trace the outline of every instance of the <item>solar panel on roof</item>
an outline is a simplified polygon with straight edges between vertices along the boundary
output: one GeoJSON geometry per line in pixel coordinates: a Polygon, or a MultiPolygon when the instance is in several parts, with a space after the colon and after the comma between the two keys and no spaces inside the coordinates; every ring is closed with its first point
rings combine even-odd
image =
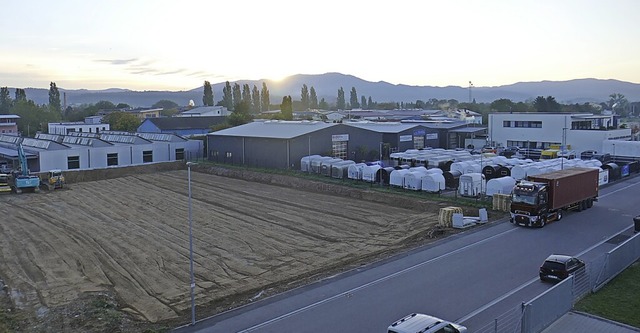
{"type": "Polygon", "coordinates": [[[4,142],[16,144],[19,140],[21,138],[17,136],[5,135],[0,134],[0,142],[4,142]]]}
{"type": "Polygon", "coordinates": [[[82,137],[78,137],[68,136],[63,139],[63,143],[71,144],[88,146],[92,146],[93,144],[93,140],[92,138],[82,137]]]}
{"type": "Polygon", "coordinates": [[[135,136],[119,135],[103,134],[99,137],[103,140],[109,142],[125,143],[132,144],[135,142],[135,136]]]}
{"type": "Polygon", "coordinates": [[[47,149],[49,146],[51,142],[50,141],[34,139],[30,138],[24,138],[22,142],[23,145],[26,146],[38,148],[47,149]]]}

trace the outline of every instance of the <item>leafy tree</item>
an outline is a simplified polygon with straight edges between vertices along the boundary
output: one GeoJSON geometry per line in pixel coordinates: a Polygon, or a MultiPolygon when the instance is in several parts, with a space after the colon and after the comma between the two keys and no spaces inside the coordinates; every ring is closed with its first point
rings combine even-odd
{"type": "Polygon", "coordinates": [[[350,94],[350,103],[352,108],[359,108],[360,106],[359,101],[358,103],[358,98],[357,94],[356,89],[355,87],[352,87],[350,94]]]}
{"type": "Polygon", "coordinates": [[[227,122],[232,126],[236,126],[244,124],[250,122],[252,118],[249,113],[250,109],[250,105],[246,102],[241,100],[238,104],[235,105],[235,109],[227,119],[227,122]]]}
{"type": "Polygon", "coordinates": [[[303,84],[302,88],[301,89],[301,96],[302,110],[306,110],[309,109],[310,105],[310,101],[309,90],[306,84],[303,84]]]}
{"type": "Polygon", "coordinates": [[[608,96],[611,98],[609,99],[608,104],[609,108],[614,111],[614,112],[623,116],[627,116],[627,108],[629,104],[628,100],[627,100],[623,94],[618,93],[614,93],[608,96]]]}
{"type": "Polygon", "coordinates": [[[252,89],[252,94],[251,92],[252,98],[252,108],[251,112],[254,113],[260,113],[261,111],[261,106],[260,93],[256,85],[254,85],[252,89]]]}
{"type": "Polygon", "coordinates": [[[223,101],[223,106],[227,107],[228,110],[234,110],[233,106],[234,108],[232,93],[232,89],[230,84],[229,81],[226,81],[225,86],[223,89],[223,98],[222,103],[223,101]]]}
{"type": "Polygon", "coordinates": [[[126,112],[119,111],[115,111],[108,114],[102,120],[103,123],[108,123],[111,130],[118,131],[135,132],[140,124],[140,120],[134,115],[126,112]]]}
{"type": "Polygon", "coordinates": [[[361,96],[361,100],[360,105],[361,108],[366,109],[367,107],[366,98],[363,94],[363,96],[361,96]]]}
{"type": "Polygon", "coordinates": [[[515,105],[511,100],[507,99],[500,99],[493,101],[491,104],[491,110],[499,112],[509,112],[514,110],[515,105]]]}
{"type": "Polygon", "coordinates": [[[48,106],[38,106],[31,100],[22,100],[22,99],[15,102],[10,112],[21,117],[18,122],[18,129],[23,135],[31,137],[38,131],[45,132],[47,131],[47,124],[50,122],[55,122],[60,121],[61,117],[60,115],[52,112],[48,112],[48,106]]]}
{"type": "Polygon", "coordinates": [[[558,112],[562,109],[559,103],[555,101],[555,98],[551,96],[547,96],[547,98],[544,98],[543,96],[539,96],[534,100],[533,105],[534,109],[538,112],[558,112]]]}
{"type": "Polygon", "coordinates": [[[346,107],[346,103],[345,98],[344,91],[342,87],[340,87],[339,91],[338,89],[338,94],[336,106],[338,110],[344,110],[346,107]]]}
{"type": "Polygon", "coordinates": [[[170,100],[169,100],[164,99],[157,102],[152,105],[153,108],[162,108],[166,110],[171,109],[177,109],[179,105],[176,103],[170,100]]]}
{"type": "Polygon", "coordinates": [[[318,108],[322,110],[328,110],[329,108],[329,104],[324,100],[326,99],[322,98],[321,99],[318,105],[318,108]]]}
{"type": "Polygon", "coordinates": [[[16,88],[15,91],[15,99],[14,97],[15,103],[22,101],[27,101],[26,93],[24,89],[16,88]]]}
{"type": "Polygon", "coordinates": [[[61,116],[62,114],[62,109],[59,90],[58,89],[55,82],[51,82],[50,84],[49,95],[49,110],[61,116]]]}
{"type": "Polygon", "coordinates": [[[214,96],[212,88],[210,82],[205,80],[204,82],[204,86],[203,105],[206,106],[213,106],[214,104],[214,96]]]}
{"type": "Polygon", "coordinates": [[[292,97],[290,96],[284,96],[280,108],[282,116],[284,120],[292,120],[293,118],[293,112],[292,97]]]}
{"type": "Polygon", "coordinates": [[[367,104],[368,108],[372,109],[376,107],[376,106],[373,102],[371,96],[369,96],[368,99],[367,104]]]}
{"type": "Polygon", "coordinates": [[[269,108],[270,104],[270,100],[269,91],[265,82],[263,82],[261,91],[260,95],[261,103],[261,110],[263,111],[267,111],[271,108],[269,108]]]}
{"type": "Polygon", "coordinates": [[[232,89],[233,101],[233,106],[234,110],[240,104],[242,100],[242,94],[240,85],[238,83],[234,83],[234,85],[232,89]]]}
{"type": "Polygon", "coordinates": [[[153,108],[162,108],[162,111],[160,111],[161,116],[170,117],[178,113],[178,104],[170,100],[161,100],[157,102],[152,105],[153,108]]]}
{"type": "Polygon", "coordinates": [[[116,105],[109,101],[105,101],[103,100],[96,103],[95,106],[97,109],[98,110],[110,110],[117,109],[116,105]]]}
{"type": "Polygon", "coordinates": [[[251,104],[252,104],[251,90],[248,84],[244,84],[243,86],[242,93],[242,101],[246,103],[249,107],[248,113],[251,109],[252,108],[251,104]]]}
{"type": "Polygon", "coordinates": [[[10,96],[10,93],[8,87],[3,87],[1,88],[0,89],[0,114],[8,114],[10,109],[13,102],[10,96]]]}

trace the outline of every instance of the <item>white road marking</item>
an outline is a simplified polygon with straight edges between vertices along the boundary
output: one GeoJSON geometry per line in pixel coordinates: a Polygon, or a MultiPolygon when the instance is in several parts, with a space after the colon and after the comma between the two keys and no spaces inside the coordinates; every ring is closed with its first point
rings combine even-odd
{"type": "Polygon", "coordinates": [[[496,238],[520,229],[518,228],[514,228],[467,245],[450,252],[412,266],[370,282],[324,299],[287,313],[240,331],[240,332],[250,332],[299,313],[326,303],[339,298],[344,297],[350,294],[371,286],[409,272],[427,264],[463,251],[470,248],[484,243],[496,238]]]}

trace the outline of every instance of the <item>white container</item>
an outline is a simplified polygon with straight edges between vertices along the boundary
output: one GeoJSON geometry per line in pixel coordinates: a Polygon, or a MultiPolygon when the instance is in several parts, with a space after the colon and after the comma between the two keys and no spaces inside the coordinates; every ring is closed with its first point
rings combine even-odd
{"type": "Polygon", "coordinates": [[[459,181],[459,193],[461,196],[472,197],[478,197],[484,187],[482,173],[468,173],[460,176],[459,181]]]}

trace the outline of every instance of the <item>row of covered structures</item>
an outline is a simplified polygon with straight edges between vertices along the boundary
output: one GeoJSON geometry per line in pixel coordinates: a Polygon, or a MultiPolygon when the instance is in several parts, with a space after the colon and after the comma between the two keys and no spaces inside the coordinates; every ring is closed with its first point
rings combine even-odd
{"type": "Polygon", "coordinates": [[[476,197],[480,195],[509,194],[517,181],[532,176],[567,168],[578,167],[599,169],[599,184],[603,185],[634,173],[640,172],[640,166],[637,161],[622,165],[611,163],[604,164],[596,159],[588,160],[560,158],[535,162],[529,159],[509,158],[492,154],[471,155],[468,151],[444,150],[445,149],[415,150],[411,149],[401,153],[394,153],[390,161],[391,166],[384,166],[381,161],[358,163],[352,160],[345,160],[329,156],[315,155],[304,156],[300,161],[302,172],[315,173],[340,179],[351,179],[417,191],[438,192],[445,190],[457,190],[461,196],[476,197]]]}

